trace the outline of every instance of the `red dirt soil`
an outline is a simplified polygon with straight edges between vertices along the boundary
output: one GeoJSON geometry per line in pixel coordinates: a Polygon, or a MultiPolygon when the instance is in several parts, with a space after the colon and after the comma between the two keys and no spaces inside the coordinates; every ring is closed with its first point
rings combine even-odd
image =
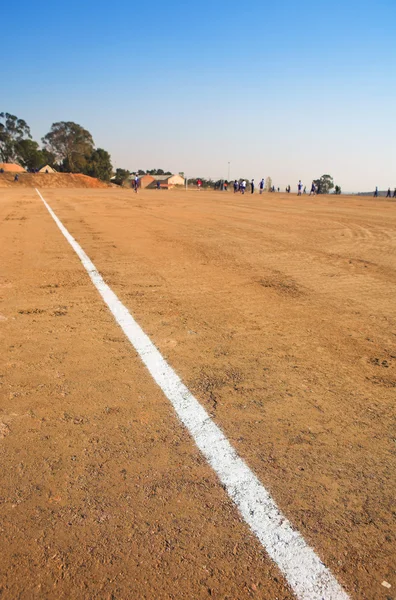
{"type": "Polygon", "coordinates": [[[22,187],[59,188],[108,188],[113,186],[97,179],[82,174],[60,173],[50,174],[52,173],[19,173],[19,180],[15,182],[13,173],[0,174],[0,188],[9,187],[22,187]]]}
{"type": "Polygon", "coordinates": [[[3,169],[3,171],[11,173],[26,173],[25,169],[21,166],[17,164],[13,163],[0,163],[0,169],[3,169]]]}
{"type": "MultiPolygon", "coordinates": [[[[396,302],[396,203],[345,196],[301,197],[278,194],[246,196],[211,193],[116,190],[46,190],[42,194],[105,279],[277,501],[281,510],[327,565],[354,600],[393,600],[396,587],[394,568],[396,529],[394,519],[395,478],[396,302]]],[[[143,599],[291,600],[293,596],[284,579],[240,517],[229,498],[96,292],[84,269],[34,190],[16,186],[0,191],[0,337],[0,459],[3,479],[0,494],[0,600],[143,599]]]]}

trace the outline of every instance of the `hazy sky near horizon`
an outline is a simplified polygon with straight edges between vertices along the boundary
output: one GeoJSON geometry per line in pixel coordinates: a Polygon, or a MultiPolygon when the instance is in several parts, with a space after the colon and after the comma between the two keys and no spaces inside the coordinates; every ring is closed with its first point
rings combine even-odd
{"type": "Polygon", "coordinates": [[[271,176],[275,186],[296,185],[300,177],[308,187],[312,179],[329,172],[346,192],[396,187],[396,0],[283,0],[238,2],[234,0],[147,2],[88,0],[82,2],[54,3],[22,0],[3,22],[1,36],[0,109],[26,119],[37,142],[56,120],[74,120],[92,132],[96,145],[109,151],[116,167],[135,169],[161,168],[194,176],[218,178],[227,177],[229,161],[231,178],[271,176]]]}

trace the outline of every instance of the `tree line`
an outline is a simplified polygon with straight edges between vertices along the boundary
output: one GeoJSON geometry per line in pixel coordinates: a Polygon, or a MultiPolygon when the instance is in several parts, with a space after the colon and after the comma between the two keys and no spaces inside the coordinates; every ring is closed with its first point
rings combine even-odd
{"type": "Polygon", "coordinates": [[[2,163],[17,162],[29,171],[34,171],[46,165],[50,166],[61,172],[81,173],[107,181],[111,178],[113,169],[110,154],[102,148],[96,148],[91,133],[80,125],[71,121],[64,121],[53,123],[50,130],[41,140],[42,146],[32,139],[30,128],[26,121],[3,111],[0,115],[0,156],[2,163]]]}
{"type": "MultiPolygon", "coordinates": [[[[34,171],[48,165],[60,172],[82,173],[106,181],[111,180],[113,169],[110,153],[102,148],[95,147],[92,134],[82,126],[72,121],[62,121],[53,123],[50,130],[41,140],[41,146],[32,137],[30,128],[26,121],[16,116],[6,112],[0,112],[0,161],[5,163],[16,162],[29,171],[34,171]]],[[[129,178],[132,172],[126,169],[118,168],[115,173],[115,183],[122,184],[129,178]]],[[[171,172],[160,169],[140,170],[136,171],[139,176],[146,174],[155,175],[171,175],[171,172]]]]}
{"type": "MultiPolygon", "coordinates": [[[[17,162],[30,171],[34,171],[46,165],[50,166],[61,172],[82,173],[106,181],[112,178],[113,168],[110,154],[104,149],[95,147],[92,135],[87,129],[72,121],[62,121],[53,123],[50,130],[41,140],[42,146],[32,139],[30,128],[26,121],[3,111],[0,115],[0,158],[3,163],[17,162]]],[[[133,172],[141,176],[147,174],[156,176],[173,174],[162,169],[140,170],[132,172],[126,169],[116,168],[114,182],[121,185],[129,179],[133,172]]],[[[331,175],[325,175],[314,181],[319,193],[329,193],[334,187],[334,183],[331,175]]],[[[217,182],[210,179],[200,178],[188,179],[188,184],[195,184],[201,179],[203,187],[215,187],[217,182]]],[[[335,186],[335,194],[341,193],[341,187],[335,186]]],[[[266,179],[266,189],[269,189],[268,183],[272,184],[271,178],[266,179]]]]}

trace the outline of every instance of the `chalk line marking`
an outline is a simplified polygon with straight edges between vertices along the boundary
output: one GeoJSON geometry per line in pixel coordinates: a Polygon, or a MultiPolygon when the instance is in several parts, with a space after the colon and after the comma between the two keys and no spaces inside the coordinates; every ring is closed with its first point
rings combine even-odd
{"type": "Polygon", "coordinates": [[[247,524],[255,534],[270,557],[278,566],[299,600],[348,600],[349,597],[326,566],[322,562],[315,552],[282,514],[269,493],[246,464],[238,455],[220,429],[184,384],[108,285],[104,281],[95,266],[81,247],[64,226],[38,190],[36,191],[60,230],[80,259],[91,280],[126,336],[134,347],[151,375],[173,406],[179,418],[188,430],[200,450],[216,473],[247,524]]]}

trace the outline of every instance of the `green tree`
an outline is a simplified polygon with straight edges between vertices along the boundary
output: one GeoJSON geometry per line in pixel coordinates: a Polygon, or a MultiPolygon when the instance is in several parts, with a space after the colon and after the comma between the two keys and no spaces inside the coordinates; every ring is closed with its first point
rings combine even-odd
{"type": "Polygon", "coordinates": [[[330,175],[326,174],[320,177],[320,179],[314,180],[314,182],[316,186],[318,191],[317,193],[320,194],[327,194],[331,191],[330,190],[334,188],[334,183],[333,179],[330,175]]]}
{"type": "Polygon", "coordinates": [[[167,175],[171,175],[173,174],[169,171],[166,171],[166,172],[162,169],[150,169],[152,170],[147,170],[146,173],[153,176],[167,175]]]}
{"type": "Polygon", "coordinates": [[[56,158],[54,154],[45,148],[44,147],[41,151],[43,158],[43,162],[42,166],[48,165],[52,167],[56,167],[59,168],[57,164],[56,163],[56,158]]]}
{"type": "Polygon", "coordinates": [[[71,172],[83,172],[86,167],[87,159],[91,156],[94,149],[94,143],[91,133],[75,122],[58,122],[52,124],[50,132],[45,135],[42,139],[45,149],[52,153],[61,165],[63,170],[67,170],[71,172]]]}
{"type": "Polygon", "coordinates": [[[131,174],[129,170],[121,169],[122,168],[117,168],[116,170],[114,182],[118,185],[124,185],[125,183],[128,179],[130,175],[131,174]]]}
{"type": "Polygon", "coordinates": [[[30,139],[24,139],[15,143],[15,152],[16,158],[20,164],[28,170],[31,170],[42,167],[45,163],[45,157],[43,151],[39,147],[38,143],[30,139]]]}
{"type": "Polygon", "coordinates": [[[336,184],[334,194],[339,195],[341,194],[341,187],[337,185],[336,184]]]}
{"type": "Polygon", "coordinates": [[[103,149],[99,148],[93,150],[90,156],[86,157],[86,163],[83,172],[87,175],[98,178],[105,181],[109,181],[110,180],[113,168],[112,167],[110,154],[103,149]]]}
{"type": "Polygon", "coordinates": [[[2,112],[0,115],[0,157],[3,162],[10,162],[17,159],[16,144],[25,139],[31,139],[30,129],[26,122],[9,113],[2,112]]]}

